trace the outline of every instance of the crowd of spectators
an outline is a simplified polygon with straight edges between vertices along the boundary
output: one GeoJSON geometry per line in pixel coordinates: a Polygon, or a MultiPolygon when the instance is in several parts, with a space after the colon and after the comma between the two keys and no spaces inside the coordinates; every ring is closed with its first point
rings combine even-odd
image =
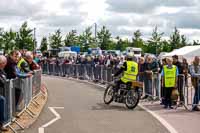
{"type": "MultiPolygon", "coordinates": [[[[7,131],[7,128],[4,128],[3,125],[5,121],[6,117],[6,109],[5,111],[6,102],[7,102],[3,93],[3,91],[6,80],[18,78],[23,78],[30,77],[35,73],[32,71],[39,69],[40,69],[40,67],[36,61],[34,60],[37,59],[37,56],[32,53],[34,52],[19,50],[21,51],[15,51],[17,50],[10,52],[9,55],[5,55],[7,56],[1,55],[0,58],[0,131],[7,131]]],[[[19,101],[21,92],[21,89],[17,88],[15,90],[15,104],[17,105],[19,101]]]]}
{"type": "MultiPolygon", "coordinates": [[[[168,64],[169,60],[168,62],[165,58],[163,59],[158,59],[158,58],[151,55],[148,55],[144,57],[134,58],[135,61],[138,62],[139,69],[138,80],[142,82],[144,82],[144,86],[145,92],[142,98],[142,99],[153,100],[158,100],[161,96],[161,104],[164,104],[166,91],[162,85],[162,79],[161,75],[163,68],[164,65],[168,64]]],[[[63,58],[47,58],[43,60],[42,59],[42,63],[54,63],[58,65],[67,64],[84,64],[82,65],[88,64],[92,66],[93,67],[95,67],[99,65],[113,69],[114,73],[121,67],[126,59],[126,57],[122,56],[103,55],[97,56],[84,56],[78,55],[78,57],[77,58],[73,57],[63,58]]],[[[176,89],[179,95],[179,101],[180,99],[179,105],[183,105],[185,101],[184,92],[183,93],[184,86],[188,86],[188,76],[189,74],[194,77],[192,79],[194,88],[196,88],[195,95],[193,102],[194,104],[198,104],[198,102],[200,98],[200,89],[198,89],[197,84],[197,78],[194,78],[195,74],[200,73],[200,68],[196,67],[195,68],[194,70],[191,70],[187,61],[185,58],[180,59],[176,54],[172,58],[172,64],[176,66],[178,71],[177,74],[182,76],[178,76],[177,85],[176,89]]],[[[199,57],[195,57],[195,59],[192,65],[193,66],[198,66],[199,63],[195,63],[198,58],[199,60],[199,57]]],[[[199,110],[197,106],[194,106],[192,110],[197,111],[199,110]]],[[[171,104],[178,104],[175,102],[171,104]]],[[[171,91],[169,94],[172,95],[171,91]]]]}

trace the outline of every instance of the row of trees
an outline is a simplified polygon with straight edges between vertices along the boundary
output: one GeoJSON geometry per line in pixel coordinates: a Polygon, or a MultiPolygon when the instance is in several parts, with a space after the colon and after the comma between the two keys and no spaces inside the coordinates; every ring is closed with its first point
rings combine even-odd
{"type": "MultiPolygon", "coordinates": [[[[40,44],[41,51],[46,51],[49,45],[52,48],[58,48],[62,46],[80,46],[82,51],[86,51],[91,48],[99,47],[104,50],[119,50],[124,51],[128,47],[138,47],[143,49],[143,52],[148,53],[158,54],[161,52],[169,52],[175,49],[188,45],[200,45],[199,41],[195,41],[189,44],[185,36],[180,34],[179,30],[176,27],[171,34],[169,39],[167,40],[163,38],[165,32],[159,32],[157,26],[153,29],[151,37],[147,40],[144,40],[142,34],[140,30],[134,32],[131,40],[129,39],[123,39],[118,36],[114,38],[109,30],[104,25],[97,33],[96,39],[93,35],[92,27],[87,27],[81,34],[77,34],[76,30],[72,30],[63,37],[60,29],[57,30],[52,34],[48,37],[43,37],[41,41],[41,46],[40,44]]],[[[7,53],[8,52],[14,49],[23,49],[34,50],[36,42],[33,36],[33,29],[29,28],[27,22],[24,22],[20,28],[17,32],[10,29],[9,31],[5,31],[2,29],[0,29],[0,49],[4,49],[7,53]]]]}
{"type": "Polygon", "coordinates": [[[20,28],[18,32],[14,31],[11,29],[9,31],[5,31],[2,29],[0,29],[0,49],[5,49],[3,50],[7,53],[11,51],[11,50],[18,49],[25,49],[32,50],[36,47],[35,46],[34,44],[36,43],[34,38],[33,35],[33,29],[30,29],[28,26],[27,22],[24,22],[20,28]]]}
{"type": "Polygon", "coordinates": [[[44,37],[41,42],[41,50],[43,51],[47,49],[47,45],[49,45],[53,48],[57,48],[61,46],[80,46],[82,51],[87,51],[88,48],[100,47],[101,49],[106,50],[112,49],[113,50],[119,50],[123,51],[128,47],[138,47],[143,49],[143,52],[148,53],[158,54],[161,52],[169,52],[173,50],[173,49],[177,49],[183,47],[187,45],[200,45],[199,41],[194,41],[192,44],[187,42],[187,39],[185,35],[181,35],[179,30],[175,27],[173,32],[171,33],[170,37],[171,38],[167,40],[163,38],[164,34],[164,32],[160,33],[157,27],[154,28],[151,37],[146,41],[141,37],[143,36],[140,30],[135,31],[131,40],[127,39],[123,39],[118,36],[114,38],[113,39],[112,35],[108,29],[107,29],[104,25],[98,33],[97,31],[97,35],[96,39],[93,35],[92,31],[92,27],[90,27],[86,28],[84,32],[82,34],[78,35],[75,30],[73,30],[66,34],[67,35],[63,38],[62,38],[60,29],[59,29],[53,34],[48,37],[44,37]]]}

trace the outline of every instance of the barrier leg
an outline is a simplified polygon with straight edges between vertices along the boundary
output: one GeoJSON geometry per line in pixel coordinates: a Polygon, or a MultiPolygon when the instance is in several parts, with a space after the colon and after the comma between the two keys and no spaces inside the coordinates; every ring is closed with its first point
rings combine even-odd
{"type": "Polygon", "coordinates": [[[27,110],[24,111],[31,116],[33,118],[34,118],[34,114],[35,115],[28,107],[27,110]]]}
{"type": "Polygon", "coordinates": [[[25,129],[21,124],[16,121],[13,122],[16,123],[18,127],[19,127],[24,130],[25,129]]]}
{"type": "Polygon", "coordinates": [[[10,125],[7,126],[15,133],[17,133],[17,131],[10,125]]]}
{"type": "Polygon", "coordinates": [[[37,101],[34,100],[30,101],[34,104],[33,105],[37,106],[36,107],[40,105],[37,101]]]}

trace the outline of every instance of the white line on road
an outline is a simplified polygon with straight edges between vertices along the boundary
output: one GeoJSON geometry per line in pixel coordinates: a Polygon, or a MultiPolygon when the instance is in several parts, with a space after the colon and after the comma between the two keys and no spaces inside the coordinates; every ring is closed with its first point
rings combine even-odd
{"type": "Polygon", "coordinates": [[[55,109],[64,109],[64,107],[49,107],[49,110],[57,117],[53,119],[44,125],[42,126],[38,129],[38,133],[44,133],[44,128],[48,127],[49,126],[58,120],[61,119],[61,116],[57,113],[55,109]]]}
{"type": "Polygon", "coordinates": [[[170,125],[167,121],[158,115],[154,112],[143,106],[144,105],[139,104],[140,107],[149,113],[159,121],[160,121],[160,122],[163,126],[167,128],[170,133],[178,133],[178,131],[176,131],[176,129],[170,125]]]}

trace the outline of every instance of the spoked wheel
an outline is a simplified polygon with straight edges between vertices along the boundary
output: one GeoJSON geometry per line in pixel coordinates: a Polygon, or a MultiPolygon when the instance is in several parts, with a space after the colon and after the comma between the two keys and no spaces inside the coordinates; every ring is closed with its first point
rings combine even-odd
{"type": "Polygon", "coordinates": [[[106,89],[104,93],[104,103],[106,104],[110,104],[113,100],[114,91],[114,87],[111,85],[109,85],[106,89]]]}
{"type": "Polygon", "coordinates": [[[135,89],[131,89],[133,90],[129,90],[126,96],[125,104],[127,108],[132,109],[133,109],[138,105],[140,97],[139,91],[135,89]]]}

